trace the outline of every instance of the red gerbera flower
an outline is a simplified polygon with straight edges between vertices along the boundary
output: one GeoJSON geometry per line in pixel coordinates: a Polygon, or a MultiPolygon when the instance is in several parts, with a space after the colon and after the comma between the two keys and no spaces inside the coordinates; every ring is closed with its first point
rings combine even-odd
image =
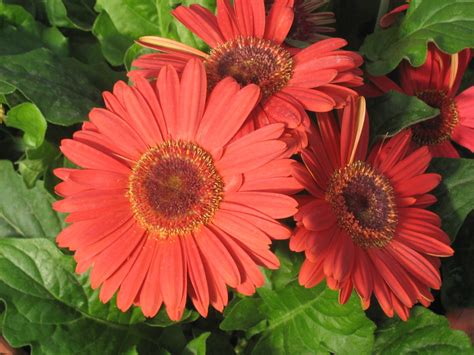
{"type": "Polygon", "coordinates": [[[380,20],[380,26],[383,28],[387,28],[392,26],[397,20],[400,14],[408,9],[410,5],[411,0],[406,0],[407,4],[404,4],[395,8],[391,11],[384,15],[380,20]]]}
{"type": "Polygon", "coordinates": [[[290,242],[290,248],[295,251],[305,251],[306,258],[299,275],[299,282],[306,287],[313,287],[325,278],[330,288],[339,290],[339,302],[346,303],[354,287],[360,297],[365,310],[369,305],[373,292],[385,313],[391,317],[395,311],[403,320],[408,318],[410,308],[418,301],[427,307],[433,299],[429,288],[439,289],[441,283],[438,257],[452,255],[448,237],[440,228],[440,217],[424,208],[435,202],[435,197],[429,193],[440,181],[440,175],[424,173],[432,157],[425,146],[407,155],[411,134],[407,131],[393,138],[386,144],[375,147],[367,157],[368,141],[368,124],[366,119],[364,98],[360,98],[357,106],[354,99],[345,108],[339,125],[331,114],[321,114],[318,121],[319,128],[310,137],[309,147],[301,153],[307,169],[299,168],[295,171],[295,176],[305,187],[310,196],[303,196],[299,211],[295,216],[297,228],[290,242]]]}
{"type": "Polygon", "coordinates": [[[134,88],[122,82],[117,83],[113,93],[104,93],[107,109],[92,109],[89,120],[73,138],[61,141],[61,150],[68,158],[84,169],[56,169],[55,174],[65,181],[56,186],[57,193],[66,198],[53,204],[56,210],[69,213],[67,220],[71,224],[57,238],[58,245],[75,251],[78,273],[91,268],[91,284],[94,289],[101,286],[100,299],[107,303],[118,289],[117,306],[124,311],[133,304],[140,305],[145,316],[155,316],[163,302],[171,319],[178,320],[182,315],[188,295],[201,315],[206,316],[209,303],[220,312],[227,303],[226,284],[245,294],[251,294],[265,282],[258,265],[274,269],[279,267],[279,261],[269,249],[271,239],[286,239],[291,231],[274,220],[291,216],[296,212],[296,201],[287,195],[297,191],[301,187],[290,175],[294,161],[285,158],[288,148],[280,139],[284,130],[284,124],[273,124],[231,141],[259,99],[260,89],[253,84],[241,89],[231,77],[217,84],[215,90],[206,99],[207,83],[203,63],[192,59],[184,68],[180,81],[174,68],[168,66],[161,69],[155,87],[144,79],[137,79],[134,88]]]}
{"type": "Polygon", "coordinates": [[[362,63],[362,58],[356,53],[339,49],[348,43],[344,40],[338,38],[323,40],[301,51],[294,49],[290,50],[282,45],[293,23],[294,13],[292,0],[276,0],[267,17],[265,13],[264,0],[235,0],[233,5],[227,0],[217,0],[217,16],[199,5],[180,6],[173,11],[174,16],[187,27],[205,41],[211,47],[210,54],[204,53],[178,42],[158,37],[143,37],[137,43],[163,52],[145,55],[134,61],[133,66],[140,68],[129,73],[131,77],[144,76],[153,79],[163,65],[172,64],[179,72],[190,57],[197,57],[205,63],[210,87],[214,87],[221,79],[230,76],[243,86],[252,83],[259,86],[262,92],[262,100],[254,112],[248,126],[262,127],[269,123],[284,122],[291,131],[291,135],[298,135],[301,147],[306,144],[305,134],[309,126],[309,120],[303,109],[319,112],[325,112],[343,106],[347,97],[356,93],[348,87],[362,85],[361,72],[358,68],[362,63]]]}
{"type": "MultiPolygon", "coordinates": [[[[287,36],[288,39],[312,43],[329,38],[326,34],[335,32],[335,28],[330,26],[336,22],[335,15],[333,12],[319,12],[318,10],[329,3],[329,0],[294,0],[294,20],[291,28],[287,36]]],[[[265,0],[265,6],[268,11],[275,0],[265,0]]]]}
{"type": "Polygon", "coordinates": [[[427,60],[421,67],[414,68],[405,60],[399,67],[400,86],[387,77],[369,77],[370,82],[358,91],[365,96],[378,96],[391,90],[395,90],[411,96],[416,96],[429,105],[440,109],[440,115],[434,118],[413,126],[413,136],[412,141],[415,148],[426,144],[434,157],[445,157],[458,158],[459,154],[450,141],[452,140],[474,152],[474,86],[456,96],[463,76],[472,57],[469,49],[454,55],[449,55],[442,52],[433,44],[429,44],[427,60]]]}

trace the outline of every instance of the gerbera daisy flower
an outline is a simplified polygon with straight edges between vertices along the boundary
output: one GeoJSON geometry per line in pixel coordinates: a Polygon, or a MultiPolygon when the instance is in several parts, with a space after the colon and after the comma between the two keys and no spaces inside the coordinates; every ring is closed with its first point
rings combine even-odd
{"type": "Polygon", "coordinates": [[[274,219],[292,216],[296,211],[297,202],[287,195],[299,191],[300,185],[290,175],[294,162],[286,158],[288,147],[280,139],[284,130],[284,124],[273,124],[238,139],[233,138],[259,99],[261,89],[252,84],[241,89],[233,79],[228,78],[217,84],[215,90],[206,98],[207,84],[203,63],[192,59],[184,68],[180,80],[174,68],[169,66],[162,68],[154,86],[144,79],[137,79],[133,88],[120,81],[115,85],[113,93],[104,93],[106,109],[92,109],[90,119],[74,137],[61,141],[61,152],[82,169],[56,169],[55,174],[64,181],[56,186],[56,192],[65,198],[53,204],[57,211],[69,213],[66,221],[71,223],[57,238],[58,245],[74,250],[78,273],[91,269],[90,277],[92,289],[100,287],[100,300],[107,303],[117,290],[117,307],[125,312],[132,304],[139,305],[146,317],[155,316],[163,303],[171,320],[180,320],[188,294],[200,315],[207,316],[209,303],[220,312],[228,302],[227,285],[248,296],[265,282],[258,266],[277,269],[280,263],[269,248],[272,239],[286,239],[291,232],[274,219]]]}
{"type": "Polygon", "coordinates": [[[434,157],[447,157],[456,158],[460,155],[452,144],[451,140],[474,152],[474,86],[457,95],[463,75],[471,59],[471,55],[469,49],[453,55],[449,55],[442,52],[433,44],[429,44],[427,59],[424,65],[417,68],[411,66],[407,61],[403,61],[399,68],[399,76],[400,86],[387,77],[369,77],[369,83],[358,91],[367,96],[378,96],[393,89],[411,96],[416,96],[431,106],[439,109],[441,114],[434,118],[413,126],[413,135],[412,140],[414,148],[424,145],[428,146],[434,157]]]}
{"type": "MultiPolygon", "coordinates": [[[[336,32],[335,28],[330,26],[336,22],[335,15],[333,12],[325,11],[317,11],[322,7],[328,4],[330,0],[294,0],[294,20],[291,28],[287,36],[287,39],[310,43],[314,43],[323,39],[330,38],[324,34],[336,32]]],[[[265,7],[268,12],[270,10],[274,0],[265,0],[265,7]]]]}
{"type": "Polygon", "coordinates": [[[133,66],[139,68],[128,73],[132,79],[141,76],[153,79],[163,65],[172,64],[179,72],[190,57],[200,58],[205,64],[211,89],[223,78],[230,76],[243,86],[252,83],[260,87],[263,99],[253,112],[249,126],[262,127],[270,123],[281,122],[285,123],[293,136],[298,137],[300,147],[306,144],[305,134],[310,124],[304,109],[317,112],[326,112],[343,106],[347,97],[356,94],[350,87],[361,85],[362,81],[358,67],[363,63],[361,56],[353,52],[341,50],[348,42],[339,38],[323,40],[303,50],[289,49],[283,45],[293,23],[294,13],[292,0],[276,0],[266,17],[264,0],[235,0],[232,6],[229,0],[217,0],[217,17],[200,5],[180,6],[173,11],[173,15],[189,29],[206,42],[211,48],[208,54],[178,42],[158,37],[142,37],[137,43],[161,52],[144,55],[133,62],[133,66]]]}
{"type": "Polygon", "coordinates": [[[395,312],[403,319],[408,318],[410,308],[418,301],[427,307],[433,299],[429,288],[439,289],[441,283],[438,258],[452,255],[448,237],[440,228],[440,217],[425,208],[437,200],[429,192],[440,183],[441,176],[425,172],[432,158],[427,147],[423,147],[408,155],[408,151],[411,134],[407,131],[376,147],[368,155],[368,124],[365,111],[365,100],[361,97],[356,104],[354,98],[344,110],[340,121],[335,120],[331,113],[321,114],[308,146],[301,154],[307,169],[300,166],[293,173],[310,194],[302,197],[299,211],[295,216],[297,228],[290,241],[290,248],[294,251],[305,251],[306,258],[299,273],[299,282],[306,287],[313,287],[325,278],[330,288],[339,290],[339,303],[346,303],[354,288],[359,295],[364,309],[369,307],[372,293],[376,297],[385,313],[391,318],[395,312]]]}

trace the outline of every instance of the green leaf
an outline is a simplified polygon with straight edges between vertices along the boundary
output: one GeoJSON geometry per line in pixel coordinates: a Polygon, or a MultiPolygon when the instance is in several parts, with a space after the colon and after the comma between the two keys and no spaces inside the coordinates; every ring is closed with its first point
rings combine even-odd
{"type": "Polygon", "coordinates": [[[92,31],[102,45],[102,52],[107,61],[114,66],[118,66],[123,64],[123,58],[125,53],[130,45],[130,40],[118,32],[114,24],[107,13],[108,12],[102,11],[96,19],[92,31]]]}
{"type": "Polygon", "coordinates": [[[339,304],[336,292],[327,289],[325,285],[321,284],[311,289],[305,289],[294,282],[283,289],[276,291],[265,288],[259,288],[258,293],[261,298],[261,305],[256,301],[251,303],[246,299],[240,300],[245,305],[240,307],[237,302],[232,311],[226,312],[226,318],[221,328],[226,330],[239,329],[251,326],[255,326],[256,322],[266,319],[269,326],[261,328],[262,332],[251,354],[293,354],[316,353],[349,353],[366,354],[370,353],[373,343],[373,334],[375,326],[365,315],[361,308],[359,300],[354,296],[344,305],[339,304]],[[248,315],[253,312],[262,314],[251,322],[246,322],[240,311],[248,315]]]}
{"type": "Polygon", "coordinates": [[[67,56],[69,53],[68,40],[55,26],[50,28],[46,28],[42,33],[42,39],[46,46],[52,51],[56,54],[62,56],[67,56]]]}
{"type": "Polygon", "coordinates": [[[16,173],[10,161],[0,161],[0,191],[2,191],[2,197],[0,200],[0,219],[3,223],[3,225],[8,227],[10,232],[14,230],[16,234],[0,234],[0,238],[5,237],[17,236],[29,238],[34,237],[51,238],[55,238],[64,226],[64,223],[61,216],[52,209],[51,205],[54,199],[45,189],[42,182],[37,182],[32,189],[28,189],[25,185],[21,176],[16,173]]]}
{"type": "Polygon", "coordinates": [[[33,149],[37,148],[43,143],[47,127],[47,123],[41,112],[36,105],[29,103],[23,103],[11,109],[6,118],[6,126],[16,128],[22,130],[24,133],[23,139],[26,146],[33,149]]]}
{"type": "Polygon", "coordinates": [[[154,343],[157,350],[159,349],[159,340],[160,331],[151,329],[143,325],[144,318],[138,307],[123,314],[115,307],[114,300],[105,305],[100,302],[97,291],[93,291],[88,284],[88,275],[78,277],[74,273],[74,263],[72,257],[63,255],[51,241],[43,239],[0,239],[0,296],[7,305],[3,325],[3,335],[12,346],[17,347],[32,345],[33,354],[76,354],[80,353],[99,354],[117,354],[132,351],[136,344],[142,341],[154,343]]]}
{"type": "Polygon", "coordinates": [[[369,113],[370,125],[370,130],[373,140],[383,137],[390,137],[395,135],[405,128],[437,116],[439,114],[439,110],[428,105],[421,100],[414,96],[408,96],[395,91],[391,91],[385,95],[372,99],[368,99],[367,105],[367,109],[369,113]]]}
{"type": "Polygon", "coordinates": [[[287,242],[275,242],[275,253],[280,261],[280,265],[279,269],[270,271],[266,273],[269,283],[268,281],[269,286],[273,289],[278,290],[282,289],[292,282],[298,280],[298,274],[304,259],[304,253],[296,253],[291,251],[287,242]]]}
{"type": "Polygon", "coordinates": [[[415,67],[421,66],[425,62],[427,54],[427,42],[434,42],[443,51],[450,54],[457,53],[465,48],[474,47],[474,0],[413,0],[404,18],[400,24],[385,30],[375,32],[367,37],[361,49],[362,54],[367,58],[366,63],[368,71],[373,75],[378,76],[386,74],[395,69],[403,59],[407,59],[415,67]]]}
{"type": "Polygon", "coordinates": [[[189,342],[186,346],[182,353],[184,355],[206,355],[206,342],[209,337],[211,334],[211,332],[204,332],[196,338],[189,342]]]}
{"type": "Polygon", "coordinates": [[[90,30],[96,14],[93,10],[94,0],[83,0],[79,1],[75,0],[44,0],[44,6],[51,25],[59,27],[64,27],[83,30],[86,31],[90,30]]]}
{"type": "Polygon", "coordinates": [[[54,168],[59,167],[61,160],[61,153],[57,147],[47,141],[45,141],[39,148],[26,150],[25,154],[25,158],[18,162],[19,167],[19,171],[24,181],[28,188],[32,188],[39,178],[44,178],[46,186],[46,182],[49,177],[49,174],[52,174],[51,170],[54,168]]]}
{"type": "Polygon", "coordinates": [[[442,175],[442,181],[434,193],[438,200],[432,209],[442,218],[442,227],[448,234],[452,240],[454,240],[467,215],[474,209],[474,160],[468,159],[459,159],[437,158],[432,160],[429,171],[438,173],[442,175]]]}
{"type": "Polygon", "coordinates": [[[460,355],[473,353],[473,348],[467,335],[463,332],[450,329],[448,322],[446,318],[435,314],[428,310],[422,307],[415,307],[411,312],[409,320],[405,322],[400,320],[389,320],[382,326],[377,329],[374,354],[388,355],[392,354],[396,355],[411,354],[453,354],[460,355]]]}
{"type": "Polygon", "coordinates": [[[101,12],[94,25],[93,32],[99,40],[102,46],[102,50],[104,55],[111,64],[117,65],[123,62],[124,56],[127,50],[139,37],[149,35],[154,35],[177,40],[200,49],[207,48],[203,41],[189,31],[172,16],[171,11],[180,4],[187,6],[191,4],[199,4],[213,11],[215,8],[216,0],[195,0],[191,1],[187,0],[183,1],[169,0],[158,1],[154,0],[130,0],[125,2],[121,0],[97,0],[96,6],[96,10],[101,12]]]}
{"type": "Polygon", "coordinates": [[[21,54],[4,56],[0,56],[0,76],[2,80],[18,89],[21,93],[38,106],[48,122],[60,125],[70,125],[85,120],[90,109],[102,103],[100,91],[83,72],[79,71],[80,63],[71,58],[63,58],[55,56],[49,50],[42,48],[21,54]]]}
{"type": "Polygon", "coordinates": [[[261,311],[262,299],[246,297],[241,299],[237,298],[232,301],[226,308],[224,312],[224,320],[220,323],[219,328],[225,331],[231,331],[236,330],[247,331],[254,327],[256,327],[260,322],[265,321],[265,313],[261,311]]]}

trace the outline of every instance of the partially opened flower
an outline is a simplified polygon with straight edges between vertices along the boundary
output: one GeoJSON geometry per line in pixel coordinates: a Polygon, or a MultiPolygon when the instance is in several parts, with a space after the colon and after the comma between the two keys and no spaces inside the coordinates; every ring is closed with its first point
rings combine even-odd
{"type": "Polygon", "coordinates": [[[356,105],[354,98],[345,109],[339,122],[330,114],[321,114],[318,121],[318,127],[310,137],[309,147],[301,152],[306,169],[299,167],[294,174],[310,194],[302,197],[299,211],[295,216],[297,228],[290,242],[290,248],[295,251],[305,251],[306,258],[299,274],[299,282],[306,287],[313,287],[325,278],[330,288],[339,290],[339,301],[345,304],[354,288],[359,295],[364,309],[370,306],[370,297],[374,294],[385,313],[390,317],[396,312],[403,320],[408,318],[410,308],[418,301],[427,307],[433,300],[430,288],[439,289],[441,282],[439,271],[440,262],[438,258],[452,255],[448,237],[440,228],[440,217],[425,208],[436,201],[430,191],[440,183],[440,175],[425,172],[431,160],[429,151],[425,146],[412,153],[408,153],[411,136],[409,130],[391,139],[388,143],[377,146],[368,154],[368,124],[365,112],[365,101],[361,97],[356,105]]]}
{"type": "MultiPolygon", "coordinates": [[[[300,41],[309,43],[313,43],[328,38],[327,33],[331,33],[335,32],[335,28],[327,25],[333,25],[336,21],[334,13],[329,11],[318,11],[324,6],[328,4],[330,0],[294,0],[294,20],[291,28],[287,36],[287,39],[300,41]]],[[[269,10],[274,2],[274,0],[265,0],[265,7],[269,10]]]]}
{"type": "Polygon", "coordinates": [[[130,72],[131,77],[143,76],[153,78],[164,64],[172,64],[179,72],[190,57],[197,57],[205,63],[211,89],[223,78],[230,76],[243,86],[252,83],[260,87],[262,94],[262,100],[253,113],[249,126],[262,127],[269,123],[284,122],[292,135],[298,137],[300,147],[306,144],[305,134],[309,126],[309,120],[303,109],[319,112],[327,112],[336,107],[342,107],[347,97],[356,93],[349,87],[362,85],[359,67],[362,63],[362,59],[358,54],[340,49],[347,44],[345,40],[338,38],[323,40],[303,50],[289,50],[283,44],[293,24],[294,13],[292,0],[276,0],[266,17],[264,0],[235,0],[232,6],[230,0],[217,0],[217,17],[200,5],[180,6],[173,11],[174,16],[209,45],[211,49],[209,53],[205,53],[175,41],[158,37],[144,37],[139,40],[139,44],[161,51],[161,53],[144,55],[133,62],[133,66],[139,68],[130,72]]]}
{"type": "Polygon", "coordinates": [[[269,248],[272,239],[286,239],[291,232],[274,219],[292,216],[296,211],[296,201],[287,195],[299,191],[300,185],[290,175],[294,162],[286,158],[288,147],[280,138],[284,130],[284,124],[273,124],[238,139],[233,138],[259,99],[260,91],[254,84],[241,88],[231,77],[215,85],[215,90],[207,97],[207,83],[203,63],[194,59],[185,65],[180,79],[173,67],[162,67],[154,87],[144,79],[137,79],[133,88],[122,82],[117,83],[113,93],[104,93],[107,109],[92,109],[89,120],[73,138],[62,140],[61,151],[72,161],[84,169],[56,169],[55,174],[65,181],[56,186],[56,192],[66,198],[53,204],[56,210],[69,213],[67,220],[71,224],[57,238],[58,245],[75,251],[78,273],[91,268],[90,279],[93,288],[101,287],[100,298],[105,303],[117,292],[117,306],[124,311],[134,304],[139,305],[146,316],[155,316],[163,302],[171,319],[181,319],[188,295],[199,313],[206,317],[209,304],[221,311],[227,303],[227,284],[243,294],[251,294],[265,281],[258,267],[278,268],[279,262],[269,248]]]}
{"type": "Polygon", "coordinates": [[[389,91],[394,90],[412,96],[416,96],[431,106],[439,109],[441,114],[434,118],[413,126],[413,144],[415,148],[426,144],[434,157],[446,157],[457,158],[459,154],[450,141],[452,140],[474,152],[474,86],[457,95],[462,78],[471,58],[470,50],[465,50],[457,54],[449,55],[442,52],[433,44],[429,44],[427,59],[424,65],[417,68],[413,67],[405,60],[399,67],[399,76],[400,86],[387,77],[370,77],[370,81],[360,92],[365,95],[372,96],[377,96],[389,91]]]}
{"type": "Polygon", "coordinates": [[[390,27],[396,22],[400,15],[402,13],[407,10],[410,6],[410,4],[411,0],[406,0],[407,3],[399,6],[395,8],[383,16],[380,20],[380,25],[382,28],[386,28],[390,27]]]}

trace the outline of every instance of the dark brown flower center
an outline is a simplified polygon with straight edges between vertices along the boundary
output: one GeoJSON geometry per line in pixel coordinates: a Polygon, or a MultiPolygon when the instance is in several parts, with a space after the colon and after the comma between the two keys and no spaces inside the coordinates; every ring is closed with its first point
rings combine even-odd
{"type": "Polygon", "coordinates": [[[241,85],[255,84],[260,87],[264,97],[268,97],[282,89],[292,77],[293,69],[293,61],[290,53],[282,47],[269,40],[252,37],[239,37],[223,44],[213,49],[205,63],[208,75],[209,83],[210,87],[214,87],[219,81],[226,77],[231,76],[241,85]]]}
{"type": "Polygon", "coordinates": [[[129,180],[129,186],[128,195],[135,217],[141,226],[161,239],[165,239],[170,236],[186,234],[207,223],[211,220],[219,206],[223,193],[223,181],[216,169],[211,155],[203,149],[191,142],[177,141],[167,141],[147,151],[135,165],[129,180]]]}
{"type": "Polygon", "coordinates": [[[340,227],[344,229],[358,246],[365,248],[383,247],[393,238],[398,220],[394,194],[390,181],[384,176],[375,171],[370,165],[361,161],[357,161],[336,171],[331,178],[326,194],[326,199],[332,206],[340,227]]]}
{"type": "Polygon", "coordinates": [[[458,123],[459,119],[457,108],[454,99],[447,96],[445,92],[432,90],[428,90],[417,93],[416,96],[432,107],[438,108],[440,111],[440,115],[426,121],[420,123],[413,126],[413,141],[419,145],[433,145],[438,144],[450,139],[454,129],[458,123]]]}

